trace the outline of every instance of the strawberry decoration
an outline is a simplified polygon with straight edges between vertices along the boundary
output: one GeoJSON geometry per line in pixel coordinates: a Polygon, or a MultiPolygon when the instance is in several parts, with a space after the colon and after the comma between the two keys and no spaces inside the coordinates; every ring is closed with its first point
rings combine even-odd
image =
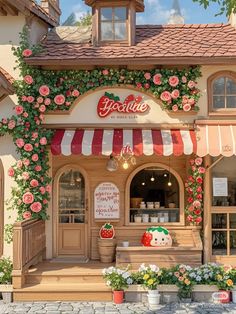
{"type": "Polygon", "coordinates": [[[113,239],[115,235],[115,231],[113,225],[109,223],[105,223],[101,228],[99,232],[99,234],[101,239],[113,239]]]}

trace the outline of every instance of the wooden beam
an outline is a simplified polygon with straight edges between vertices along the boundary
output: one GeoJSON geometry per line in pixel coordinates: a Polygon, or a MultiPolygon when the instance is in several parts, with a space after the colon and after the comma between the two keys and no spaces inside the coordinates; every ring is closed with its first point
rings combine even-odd
{"type": "Polygon", "coordinates": [[[17,16],[19,12],[16,7],[13,6],[9,4],[8,6],[8,4],[4,4],[4,6],[6,10],[9,14],[13,16],[17,16]]]}
{"type": "Polygon", "coordinates": [[[7,16],[7,12],[3,7],[1,3],[0,4],[0,16],[7,16]]]}

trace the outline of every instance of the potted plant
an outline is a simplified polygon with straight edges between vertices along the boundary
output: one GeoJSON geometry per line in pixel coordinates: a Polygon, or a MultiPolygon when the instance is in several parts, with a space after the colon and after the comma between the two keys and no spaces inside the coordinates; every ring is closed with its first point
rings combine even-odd
{"type": "Polygon", "coordinates": [[[10,258],[8,258],[2,257],[0,260],[0,291],[2,294],[3,301],[6,303],[12,302],[12,293],[13,289],[11,284],[12,278],[12,272],[13,266],[11,261],[10,258]]]}
{"type": "Polygon", "coordinates": [[[124,297],[124,289],[126,288],[133,283],[133,281],[131,273],[130,273],[128,268],[123,269],[114,267],[113,266],[108,268],[103,269],[103,278],[105,279],[106,283],[113,291],[113,299],[114,303],[119,304],[123,303],[124,297]]]}
{"type": "Polygon", "coordinates": [[[236,267],[233,267],[230,271],[230,280],[231,278],[233,282],[232,295],[232,302],[235,303],[236,303],[236,267]]]}
{"type": "Polygon", "coordinates": [[[194,282],[189,275],[192,269],[190,266],[185,265],[181,264],[182,265],[177,265],[177,266],[173,268],[173,273],[176,280],[175,285],[179,288],[178,295],[182,302],[189,303],[192,301],[192,291],[194,283],[194,282]]]}
{"type": "Polygon", "coordinates": [[[145,264],[142,264],[139,269],[138,272],[138,276],[142,278],[142,286],[147,289],[148,289],[148,302],[151,309],[157,309],[160,302],[160,295],[158,289],[157,291],[157,287],[160,282],[161,271],[160,270],[156,265],[151,265],[145,266],[145,264]]]}
{"type": "Polygon", "coordinates": [[[109,223],[105,223],[101,228],[99,232],[98,247],[100,257],[100,261],[103,263],[112,263],[115,257],[116,242],[115,235],[115,231],[113,225],[109,223]]]}
{"type": "Polygon", "coordinates": [[[233,285],[234,285],[233,281],[230,277],[230,273],[232,269],[232,267],[230,266],[222,266],[219,268],[219,272],[216,276],[216,284],[219,289],[222,293],[220,296],[220,300],[218,300],[222,303],[228,303],[230,302],[231,290],[233,289],[233,285]]]}

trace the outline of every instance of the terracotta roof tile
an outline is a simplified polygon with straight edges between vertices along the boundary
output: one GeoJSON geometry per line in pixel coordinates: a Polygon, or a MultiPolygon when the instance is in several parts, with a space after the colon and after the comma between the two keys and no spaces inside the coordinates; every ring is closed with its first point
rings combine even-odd
{"type": "Polygon", "coordinates": [[[1,86],[3,90],[1,90],[0,95],[0,101],[8,95],[10,95],[14,94],[14,90],[12,85],[14,82],[15,81],[13,77],[6,71],[1,67],[0,68],[0,88],[1,86]]]}
{"type": "Polygon", "coordinates": [[[14,83],[15,79],[5,70],[1,67],[0,68],[0,74],[5,77],[6,81],[12,85],[14,83]]]}

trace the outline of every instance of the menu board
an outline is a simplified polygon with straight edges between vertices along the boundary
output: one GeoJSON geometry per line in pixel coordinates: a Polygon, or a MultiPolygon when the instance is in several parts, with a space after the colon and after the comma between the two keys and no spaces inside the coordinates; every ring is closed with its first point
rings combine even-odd
{"type": "Polygon", "coordinates": [[[110,182],[103,182],[98,185],[95,190],[94,195],[94,218],[97,219],[110,220],[119,218],[120,198],[120,194],[119,190],[116,185],[110,182]]]}
{"type": "Polygon", "coordinates": [[[228,196],[228,182],[227,178],[213,178],[213,196],[228,196]]]}

